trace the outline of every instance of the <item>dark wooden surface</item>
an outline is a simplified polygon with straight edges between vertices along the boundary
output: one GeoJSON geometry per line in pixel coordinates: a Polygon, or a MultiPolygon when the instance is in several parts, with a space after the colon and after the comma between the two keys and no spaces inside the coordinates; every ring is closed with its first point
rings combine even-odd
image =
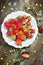
{"type": "MultiPolygon", "coordinates": [[[[30,55],[30,58],[25,60],[26,61],[20,62],[20,65],[43,65],[43,43],[42,45],[43,39],[43,32],[42,34],[38,34],[37,38],[36,39],[32,45],[26,48],[21,49],[21,51],[25,49],[25,51],[29,51],[30,55]],[[36,53],[33,52],[36,51],[36,53]]],[[[2,37],[1,30],[0,32],[0,65],[6,65],[7,61],[9,64],[9,65],[13,65],[14,61],[13,62],[14,57],[16,60],[21,60],[17,58],[18,52],[19,54],[20,49],[16,49],[10,46],[6,43],[5,42],[2,37]],[[10,54],[6,54],[7,50],[8,52],[12,50],[14,50],[16,51],[10,54]],[[2,57],[3,59],[2,61],[1,59],[2,57]]],[[[9,1],[6,3],[5,4],[5,9],[4,7],[3,11],[0,12],[0,25],[1,25],[3,21],[5,16],[10,13],[14,11],[23,10],[24,10],[22,4],[23,2],[19,0],[14,0],[16,1],[13,0],[11,1],[9,1]],[[13,3],[16,2],[17,3],[14,7],[13,3]],[[11,5],[8,5],[9,2],[12,2],[11,3],[11,5]]],[[[24,11],[28,12],[34,16],[32,12],[30,11],[26,11],[26,10],[24,11]]],[[[43,12],[42,15],[41,17],[43,17],[43,12]]],[[[40,9],[39,7],[38,12],[40,9]]],[[[43,21],[42,19],[41,24],[43,21]]],[[[34,1],[33,2],[34,4],[34,1]]],[[[37,9],[36,10],[37,12],[37,9]]],[[[42,10],[42,9],[41,8],[41,10],[42,10]]],[[[1,29],[1,26],[0,28],[1,29]]]]}

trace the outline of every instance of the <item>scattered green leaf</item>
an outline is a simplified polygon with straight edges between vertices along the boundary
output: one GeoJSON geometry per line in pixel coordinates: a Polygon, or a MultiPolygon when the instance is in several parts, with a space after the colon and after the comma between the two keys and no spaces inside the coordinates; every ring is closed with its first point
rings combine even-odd
{"type": "Polygon", "coordinates": [[[15,61],[13,65],[20,65],[20,63],[21,62],[17,61],[16,62],[15,61]]]}

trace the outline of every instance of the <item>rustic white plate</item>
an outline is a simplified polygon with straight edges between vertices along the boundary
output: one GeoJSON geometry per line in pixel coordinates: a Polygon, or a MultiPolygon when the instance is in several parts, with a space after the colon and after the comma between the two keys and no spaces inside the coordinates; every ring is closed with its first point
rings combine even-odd
{"type": "Polygon", "coordinates": [[[6,43],[7,43],[11,46],[15,47],[16,48],[21,48],[26,47],[30,45],[34,42],[36,37],[37,37],[38,31],[37,24],[35,18],[30,14],[23,11],[15,11],[17,12],[13,12],[9,14],[5,17],[3,22],[1,26],[1,28],[2,36],[6,43]],[[34,33],[33,38],[29,39],[27,39],[27,40],[22,42],[22,46],[16,45],[16,42],[8,38],[6,35],[7,30],[4,26],[4,22],[8,21],[8,20],[13,18],[13,19],[19,16],[20,15],[26,15],[31,17],[31,21],[30,21],[32,26],[35,30],[35,35],[34,33]]]}

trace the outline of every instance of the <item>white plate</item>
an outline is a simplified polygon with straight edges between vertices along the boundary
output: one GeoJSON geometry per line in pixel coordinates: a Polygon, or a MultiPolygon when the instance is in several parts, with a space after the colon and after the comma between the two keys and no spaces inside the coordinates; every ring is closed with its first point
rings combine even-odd
{"type": "Polygon", "coordinates": [[[16,48],[21,48],[26,47],[30,45],[34,42],[36,37],[37,37],[38,31],[38,30],[37,26],[36,21],[33,16],[30,15],[30,14],[23,11],[15,11],[17,12],[13,12],[9,14],[5,17],[3,22],[1,26],[1,28],[2,36],[6,43],[7,43],[11,46],[15,47],[16,48]],[[22,46],[16,45],[16,42],[8,38],[6,35],[7,30],[4,26],[4,22],[6,22],[8,20],[13,18],[13,19],[19,16],[20,15],[26,15],[31,17],[31,21],[30,21],[33,28],[36,30],[34,36],[33,34],[33,38],[29,39],[27,39],[27,40],[22,42],[22,46]]]}

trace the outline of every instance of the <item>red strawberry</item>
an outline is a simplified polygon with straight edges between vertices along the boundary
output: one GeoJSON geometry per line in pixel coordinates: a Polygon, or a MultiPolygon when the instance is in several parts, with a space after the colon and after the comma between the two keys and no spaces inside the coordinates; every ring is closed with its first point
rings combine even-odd
{"type": "Polygon", "coordinates": [[[22,34],[18,34],[18,37],[16,37],[22,40],[24,39],[24,35],[22,34]]]}
{"type": "Polygon", "coordinates": [[[32,39],[32,34],[28,35],[29,40],[31,37],[32,39]]]}
{"type": "Polygon", "coordinates": [[[26,19],[28,19],[28,16],[26,16],[26,19]]]}
{"type": "Polygon", "coordinates": [[[10,26],[14,29],[17,29],[17,25],[16,24],[12,24],[12,26],[10,26]]]}
{"type": "Polygon", "coordinates": [[[18,18],[18,23],[22,23],[24,21],[20,18],[18,18]]]}
{"type": "Polygon", "coordinates": [[[10,25],[9,22],[6,22],[4,23],[6,28],[9,29],[10,25]]]}
{"type": "Polygon", "coordinates": [[[16,39],[16,44],[18,45],[22,45],[22,41],[20,39],[16,39]]]}
{"type": "Polygon", "coordinates": [[[34,29],[30,29],[31,34],[32,33],[35,33],[35,30],[34,29]]]}
{"type": "Polygon", "coordinates": [[[30,25],[31,24],[29,20],[27,23],[27,25],[30,25]]]}
{"type": "Polygon", "coordinates": [[[11,32],[9,31],[7,31],[7,35],[10,36],[11,34],[11,32]]]}
{"type": "Polygon", "coordinates": [[[21,17],[23,18],[21,19],[27,19],[29,17],[25,15],[21,17]]]}
{"type": "Polygon", "coordinates": [[[13,32],[7,31],[7,36],[13,35],[13,32]]]}
{"type": "Polygon", "coordinates": [[[11,24],[13,24],[17,21],[15,19],[11,19],[9,22],[11,24]]]}
{"type": "Polygon", "coordinates": [[[19,23],[17,24],[20,29],[23,25],[22,23],[21,23],[19,23]]]}
{"type": "Polygon", "coordinates": [[[39,27],[39,33],[42,33],[43,32],[43,28],[41,27],[39,27]]]}
{"type": "Polygon", "coordinates": [[[14,30],[13,33],[16,34],[18,33],[18,30],[14,30]]]}
{"type": "Polygon", "coordinates": [[[23,33],[22,29],[19,29],[18,32],[18,34],[23,34],[23,33]]]}
{"type": "Polygon", "coordinates": [[[28,34],[28,29],[26,28],[24,28],[23,32],[24,30],[24,34],[28,34]]]}
{"type": "Polygon", "coordinates": [[[29,59],[30,55],[26,53],[21,55],[23,56],[22,57],[27,59],[28,57],[29,59]]]}
{"type": "Polygon", "coordinates": [[[24,30],[24,34],[28,34],[28,30],[24,30]]]}

